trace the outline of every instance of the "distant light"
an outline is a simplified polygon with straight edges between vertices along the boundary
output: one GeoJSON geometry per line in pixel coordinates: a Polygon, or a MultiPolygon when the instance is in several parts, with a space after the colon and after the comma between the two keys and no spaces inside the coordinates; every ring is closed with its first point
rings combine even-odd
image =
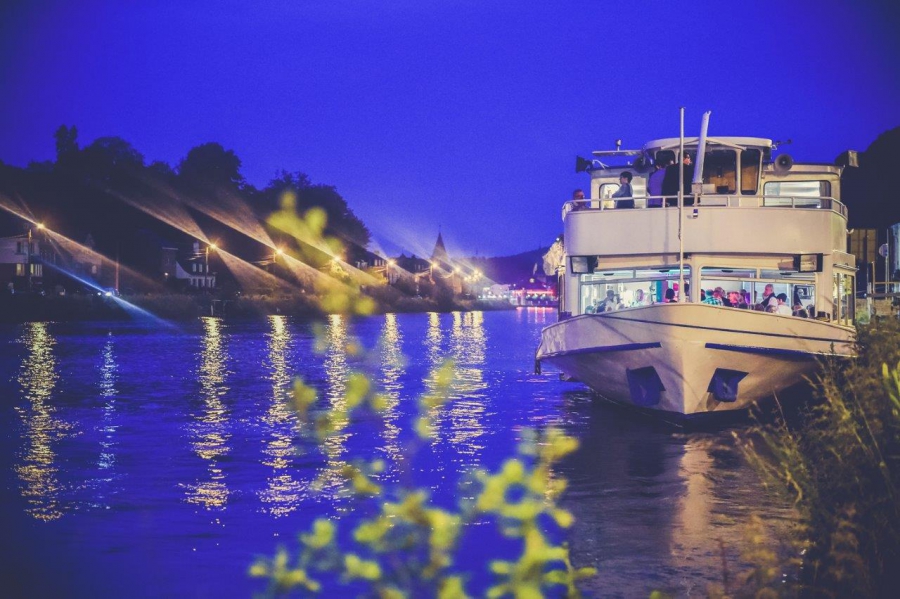
{"type": "Polygon", "coordinates": [[[106,290],[105,295],[108,297],[112,296],[112,292],[111,291],[107,291],[106,290]]]}
{"type": "Polygon", "coordinates": [[[282,249],[280,248],[276,248],[275,250],[275,254],[277,255],[281,255],[284,253],[282,249]]]}
{"type": "Polygon", "coordinates": [[[43,223],[37,223],[37,225],[36,225],[39,230],[43,230],[45,227],[43,223]]]}

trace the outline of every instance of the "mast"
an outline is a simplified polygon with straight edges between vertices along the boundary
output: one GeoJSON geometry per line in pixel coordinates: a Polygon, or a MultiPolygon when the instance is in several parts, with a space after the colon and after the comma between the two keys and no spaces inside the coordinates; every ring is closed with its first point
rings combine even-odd
{"type": "Polygon", "coordinates": [[[679,179],[678,194],[677,198],[678,204],[678,228],[679,250],[679,293],[680,297],[678,301],[684,302],[686,298],[684,280],[684,254],[683,231],[683,206],[684,196],[683,192],[684,178],[683,162],[684,158],[684,107],[680,107],[680,124],[678,165],[679,179]]]}

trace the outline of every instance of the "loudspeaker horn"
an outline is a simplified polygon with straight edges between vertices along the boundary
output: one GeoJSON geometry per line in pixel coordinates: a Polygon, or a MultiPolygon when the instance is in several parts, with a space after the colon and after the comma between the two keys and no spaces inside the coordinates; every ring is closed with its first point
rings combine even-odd
{"type": "Polygon", "coordinates": [[[632,166],[639,173],[645,173],[650,167],[650,162],[646,156],[640,155],[634,162],[632,166]]]}
{"type": "Polygon", "coordinates": [[[576,160],[575,171],[577,173],[582,172],[586,172],[590,171],[593,165],[592,161],[583,158],[579,156],[576,156],[576,160]]]}
{"type": "Polygon", "coordinates": [[[792,168],[793,164],[793,158],[788,154],[780,154],[776,159],[774,165],[774,172],[779,175],[782,175],[786,173],[792,168]]]}

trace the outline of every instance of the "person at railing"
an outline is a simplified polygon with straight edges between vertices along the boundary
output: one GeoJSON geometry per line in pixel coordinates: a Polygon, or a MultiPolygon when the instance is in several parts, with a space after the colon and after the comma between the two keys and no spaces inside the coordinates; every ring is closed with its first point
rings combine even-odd
{"type": "Polygon", "coordinates": [[[572,210],[583,210],[588,208],[589,206],[585,201],[585,194],[583,190],[579,188],[574,190],[572,196],[573,205],[572,210]]]}
{"type": "Polygon", "coordinates": [[[665,177],[667,167],[671,165],[673,161],[670,159],[663,159],[655,165],[655,170],[650,176],[648,182],[648,195],[651,197],[648,200],[648,207],[662,207],[663,201],[661,197],[663,194],[663,181],[665,177]]]}
{"type": "MultiPolygon", "coordinates": [[[[683,172],[684,205],[693,205],[693,196],[690,194],[691,184],[694,174],[694,167],[689,153],[685,152],[682,162],[681,168],[683,172]]],[[[679,188],[679,166],[675,164],[671,164],[666,168],[662,188],[662,195],[667,196],[677,196],[679,188]]],[[[666,206],[673,206],[677,205],[677,199],[666,197],[666,206]]]]}
{"type": "Polygon", "coordinates": [[[616,200],[615,208],[634,208],[633,192],[631,184],[633,177],[632,173],[628,171],[624,171],[619,177],[620,187],[611,197],[616,200]]]}
{"type": "Polygon", "coordinates": [[[664,303],[676,303],[677,301],[674,288],[668,288],[665,292],[665,296],[664,303]]]}

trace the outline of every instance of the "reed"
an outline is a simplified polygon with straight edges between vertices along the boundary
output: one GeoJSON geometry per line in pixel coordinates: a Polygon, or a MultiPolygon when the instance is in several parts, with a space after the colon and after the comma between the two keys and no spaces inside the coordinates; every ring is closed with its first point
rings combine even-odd
{"type": "MultiPolygon", "coordinates": [[[[878,320],[858,330],[858,358],[852,361],[825,360],[821,375],[815,380],[813,401],[794,413],[786,413],[779,404],[772,414],[760,414],[752,431],[735,434],[735,439],[766,484],[792,498],[799,516],[790,542],[800,570],[795,581],[760,580],[755,591],[816,597],[891,597],[900,583],[900,470],[900,324],[895,320],[878,320]]],[[[756,566],[764,568],[768,565],[758,560],[756,566]]]]}

